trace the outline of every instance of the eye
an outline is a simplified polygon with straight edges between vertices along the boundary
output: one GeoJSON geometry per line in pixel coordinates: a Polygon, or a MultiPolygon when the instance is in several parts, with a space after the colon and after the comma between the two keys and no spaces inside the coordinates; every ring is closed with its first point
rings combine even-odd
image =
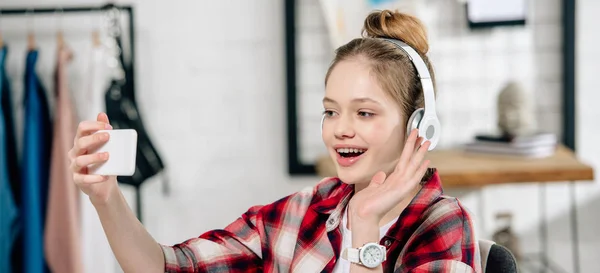
{"type": "Polygon", "coordinates": [[[374,113],[363,111],[359,111],[358,114],[359,116],[364,117],[371,117],[375,115],[374,113]]]}
{"type": "Polygon", "coordinates": [[[324,116],[326,117],[330,117],[334,115],[336,113],[333,111],[329,110],[325,110],[323,113],[324,116]]]}

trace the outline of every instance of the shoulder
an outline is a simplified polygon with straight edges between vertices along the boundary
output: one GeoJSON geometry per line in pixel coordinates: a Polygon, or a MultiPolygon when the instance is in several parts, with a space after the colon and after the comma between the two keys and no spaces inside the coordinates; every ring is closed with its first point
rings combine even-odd
{"type": "Polygon", "coordinates": [[[473,216],[469,210],[463,205],[458,198],[442,195],[426,209],[421,216],[421,224],[416,233],[419,234],[433,234],[446,239],[453,238],[453,240],[441,240],[450,243],[460,239],[464,243],[474,240],[473,216]]]}
{"type": "Polygon", "coordinates": [[[424,220],[431,222],[454,220],[467,221],[472,221],[472,215],[468,209],[462,204],[460,200],[454,197],[442,195],[426,209],[423,214],[424,220]]]}
{"type": "Polygon", "coordinates": [[[424,260],[436,261],[431,265],[441,263],[464,263],[472,267],[477,271],[480,259],[477,240],[475,232],[473,217],[470,211],[463,205],[458,198],[442,195],[423,212],[419,226],[411,238],[411,244],[418,249],[427,249],[438,253],[445,252],[446,256],[437,261],[431,257],[426,253],[421,253],[428,258],[424,260]]]}

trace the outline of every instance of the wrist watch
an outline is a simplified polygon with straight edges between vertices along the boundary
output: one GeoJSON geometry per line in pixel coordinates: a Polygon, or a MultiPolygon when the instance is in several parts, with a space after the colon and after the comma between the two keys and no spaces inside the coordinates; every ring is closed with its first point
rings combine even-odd
{"type": "Polygon", "coordinates": [[[342,258],[350,262],[362,265],[369,268],[374,268],[378,266],[386,260],[386,247],[381,245],[377,243],[368,243],[358,248],[346,248],[342,253],[342,258]]]}

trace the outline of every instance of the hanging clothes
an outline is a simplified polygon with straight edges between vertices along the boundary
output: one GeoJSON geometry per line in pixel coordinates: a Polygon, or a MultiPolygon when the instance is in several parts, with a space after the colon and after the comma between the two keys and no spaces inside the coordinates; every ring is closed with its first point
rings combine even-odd
{"type": "Polygon", "coordinates": [[[13,163],[10,153],[9,144],[11,140],[9,135],[15,131],[8,128],[13,126],[11,122],[7,122],[8,119],[12,119],[12,116],[5,116],[12,110],[10,97],[10,88],[5,70],[5,66],[7,51],[7,47],[3,46],[0,50],[0,95],[2,99],[2,103],[0,103],[0,272],[13,272],[12,257],[12,252],[17,230],[17,207],[15,201],[13,189],[11,187],[12,180],[10,167],[13,163]],[[8,104],[4,101],[8,98],[8,104]]]}
{"type": "Polygon", "coordinates": [[[119,53],[118,58],[125,71],[125,80],[113,79],[105,95],[107,115],[110,119],[111,125],[116,129],[136,129],[138,136],[138,142],[135,173],[131,176],[118,176],[118,182],[138,187],[148,179],[161,172],[164,168],[163,160],[154,146],[141,118],[136,102],[135,95],[133,88],[133,75],[130,66],[126,65],[124,60],[121,40],[118,35],[115,38],[119,53]]]}
{"type": "Polygon", "coordinates": [[[44,257],[43,234],[45,219],[45,209],[47,202],[47,195],[49,176],[49,166],[52,138],[51,122],[48,102],[45,90],[40,82],[35,70],[38,57],[38,51],[34,49],[28,51],[26,63],[24,98],[25,109],[23,154],[22,167],[22,206],[24,249],[23,273],[39,273],[46,272],[46,265],[44,257]]]}
{"type": "MultiPolygon", "coordinates": [[[[137,217],[142,223],[141,196],[141,185],[149,179],[163,171],[165,167],[162,159],[152,142],[143,122],[136,102],[133,85],[134,80],[131,66],[128,66],[124,60],[121,40],[120,36],[114,36],[115,40],[118,63],[122,66],[124,74],[124,78],[113,78],[110,86],[106,92],[105,96],[106,104],[106,112],[110,120],[112,126],[116,129],[135,129],[138,135],[136,157],[136,167],[133,176],[118,176],[117,179],[119,183],[131,185],[135,187],[136,191],[136,199],[137,217]]],[[[168,182],[163,174],[163,192],[168,192],[168,182]]]]}
{"type": "Polygon", "coordinates": [[[8,167],[8,173],[14,199],[17,204],[20,203],[20,185],[21,187],[17,151],[16,134],[13,104],[10,81],[7,74],[5,65],[8,52],[8,48],[5,44],[0,50],[0,103],[3,114],[5,133],[4,143],[5,143],[8,167]]]}
{"type": "MultiPolygon", "coordinates": [[[[9,180],[12,191],[13,198],[18,210],[21,203],[21,182],[19,162],[17,151],[16,132],[13,102],[11,91],[11,87],[5,65],[8,52],[6,44],[2,49],[2,53],[0,82],[0,101],[4,122],[4,126],[5,134],[4,141],[1,145],[5,145],[5,149],[7,158],[9,180]]],[[[18,213],[14,229],[14,240],[12,248],[11,261],[14,273],[20,273],[19,266],[23,264],[23,238],[21,217],[18,213]]]]}
{"type": "MultiPolygon", "coordinates": [[[[106,236],[99,236],[99,234],[104,234],[104,230],[94,207],[84,193],[80,193],[81,205],[82,229],[81,227],[83,246],[83,259],[86,273],[108,273],[115,272],[115,268],[118,268],[118,264],[111,249],[106,236]]],[[[109,69],[107,62],[109,56],[105,49],[101,43],[95,43],[91,50],[89,57],[86,61],[86,75],[83,102],[84,107],[77,109],[82,120],[96,120],[99,113],[105,111],[104,93],[110,82],[109,73],[109,69]]]]}
{"type": "Polygon", "coordinates": [[[56,99],[55,108],[53,138],[50,167],[50,174],[49,193],[44,238],[45,256],[49,267],[52,272],[77,273],[83,272],[83,266],[81,262],[81,256],[79,215],[79,192],[74,183],[70,168],[70,161],[68,157],[68,151],[72,147],[77,127],[77,121],[74,113],[71,96],[68,86],[67,67],[72,57],[72,52],[64,44],[59,46],[57,54],[57,61],[55,73],[55,95],[56,99]]]}

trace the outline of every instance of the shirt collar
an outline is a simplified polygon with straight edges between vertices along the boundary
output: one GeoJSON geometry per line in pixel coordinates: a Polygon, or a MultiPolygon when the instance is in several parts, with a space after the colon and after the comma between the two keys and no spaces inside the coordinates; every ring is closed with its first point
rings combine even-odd
{"type": "Polygon", "coordinates": [[[321,187],[317,190],[316,201],[312,204],[312,208],[316,211],[322,214],[332,214],[336,211],[344,209],[347,203],[352,195],[354,191],[354,186],[344,183],[338,178],[334,178],[330,183],[334,183],[328,187],[321,187]]]}
{"type": "MultiPolygon", "coordinates": [[[[321,214],[329,215],[326,225],[327,232],[334,230],[340,223],[344,209],[354,193],[354,185],[350,185],[343,182],[336,177],[329,182],[329,187],[323,187],[317,191],[316,201],[311,205],[312,209],[321,214]]],[[[390,229],[388,233],[394,238],[398,239],[400,229],[411,227],[419,219],[411,216],[421,215],[429,206],[443,194],[443,191],[440,178],[437,170],[434,170],[431,176],[426,182],[422,183],[422,187],[410,203],[403,211],[395,224],[390,229]]]]}

